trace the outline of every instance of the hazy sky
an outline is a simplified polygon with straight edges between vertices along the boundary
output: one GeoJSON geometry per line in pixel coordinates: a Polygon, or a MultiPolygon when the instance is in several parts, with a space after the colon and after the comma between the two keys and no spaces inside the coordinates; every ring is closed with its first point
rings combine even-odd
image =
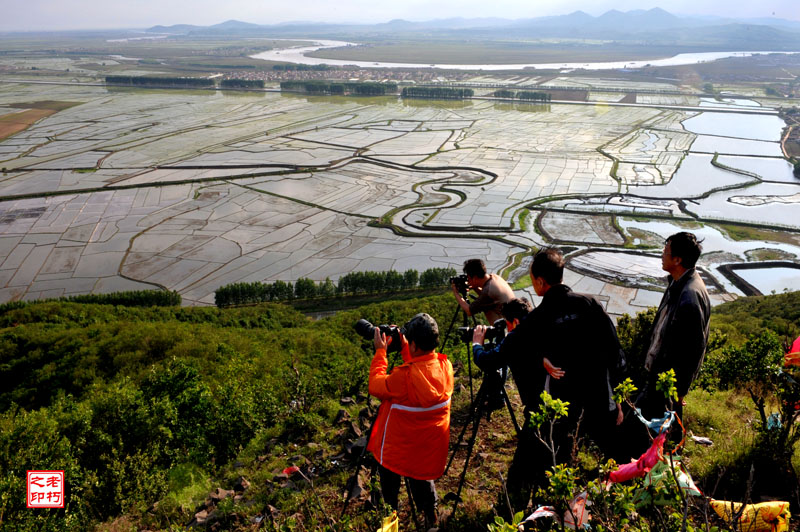
{"type": "Polygon", "coordinates": [[[297,20],[323,22],[384,22],[391,19],[422,20],[460,16],[467,18],[493,16],[512,19],[564,14],[580,9],[595,16],[611,9],[628,10],[662,7],[674,14],[719,15],[734,17],[776,17],[800,21],[800,10],[797,0],[767,0],[756,2],[739,2],[727,0],[676,0],[648,3],[641,0],[619,0],[615,2],[592,0],[436,0],[221,0],[0,0],[0,31],[15,31],[104,28],[143,28],[158,24],[167,25],[181,23],[209,25],[233,19],[260,24],[270,24],[297,20]]]}

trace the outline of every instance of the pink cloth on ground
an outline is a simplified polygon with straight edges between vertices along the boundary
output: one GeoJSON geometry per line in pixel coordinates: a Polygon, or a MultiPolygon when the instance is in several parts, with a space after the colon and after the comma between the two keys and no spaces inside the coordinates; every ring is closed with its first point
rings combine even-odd
{"type": "Polygon", "coordinates": [[[666,437],[666,433],[662,433],[656,437],[648,450],[637,460],[620,466],[617,470],[610,473],[609,480],[616,483],[626,481],[631,479],[644,477],[657,462],[663,458],[663,447],[666,437]]]}

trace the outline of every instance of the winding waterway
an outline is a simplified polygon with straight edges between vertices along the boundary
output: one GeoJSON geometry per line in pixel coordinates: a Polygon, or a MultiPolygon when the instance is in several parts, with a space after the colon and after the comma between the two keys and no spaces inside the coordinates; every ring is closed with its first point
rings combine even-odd
{"type": "Polygon", "coordinates": [[[730,57],[748,57],[754,55],[777,53],[791,54],[800,52],[777,52],[765,51],[761,52],[745,51],[690,53],[679,54],[668,58],[631,61],[601,62],[543,63],[505,64],[436,64],[381,62],[333,59],[310,57],[305,54],[325,49],[360,45],[352,42],[328,40],[314,40],[313,46],[302,46],[271,50],[250,56],[256,59],[310,65],[322,65],[391,68],[422,68],[426,67],[453,70],[484,70],[488,71],[501,70],[545,69],[576,69],[599,70],[627,68],[632,69],[648,66],[671,66],[702,63],[730,57]]]}

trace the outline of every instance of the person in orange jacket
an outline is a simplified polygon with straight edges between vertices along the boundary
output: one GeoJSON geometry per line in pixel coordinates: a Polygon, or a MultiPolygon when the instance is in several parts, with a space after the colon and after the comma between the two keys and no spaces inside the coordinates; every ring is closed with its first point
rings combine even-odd
{"type": "Polygon", "coordinates": [[[386,348],[390,340],[376,327],[374,339],[375,353],[370,367],[369,393],[382,401],[367,448],[380,464],[381,489],[384,499],[392,508],[397,509],[401,477],[407,477],[414,502],[424,515],[427,527],[435,526],[437,498],[434,481],[442,475],[445,468],[449,443],[450,400],[453,390],[453,368],[445,355],[435,352],[439,337],[438,324],[429,314],[419,313],[403,326],[401,355],[404,363],[387,374],[388,363],[386,348]]]}

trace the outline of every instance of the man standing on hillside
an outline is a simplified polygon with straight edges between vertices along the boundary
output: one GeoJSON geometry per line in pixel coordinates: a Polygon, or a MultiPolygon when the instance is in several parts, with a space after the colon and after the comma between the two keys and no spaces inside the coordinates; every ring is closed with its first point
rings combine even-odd
{"type": "Polygon", "coordinates": [[[503,304],[510,301],[515,297],[512,289],[504,279],[496,274],[488,274],[485,264],[481,259],[468,259],[464,264],[463,271],[467,278],[469,286],[479,294],[477,299],[470,304],[466,301],[455,285],[453,285],[453,292],[462,310],[470,317],[483,311],[490,324],[501,318],[501,309],[503,304]]]}
{"type": "MultiPolygon", "coordinates": [[[[565,462],[570,452],[569,439],[578,429],[580,419],[580,434],[586,434],[606,451],[614,436],[614,429],[622,420],[621,408],[612,400],[612,389],[619,383],[624,365],[624,359],[613,322],[599,303],[592,298],[574,293],[563,282],[564,258],[557,248],[543,248],[534,255],[530,270],[531,281],[538,296],[543,298],[541,304],[527,315],[505,338],[498,350],[488,351],[475,348],[483,370],[509,365],[525,409],[525,421],[508,474],[507,485],[509,498],[514,511],[525,509],[534,488],[545,486],[545,472],[553,466],[552,456],[537,439],[529,414],[539,409],[540,393],[544,387],[554,398],[570,402],[566,422],[557,423],[553,434],[559,464],[565,462]]],[[[482,330],[472,338],[479,345],[483,339],[482,330]]]]}
{"type": "Polygon", "coordinates": [[[369,393],[382,401],[377,418],[373,426],[367,449],[373,453],[380,466],[381,489],[384,499],[392,508],[397,509],[401,477],[408,477],[412,497],[425,518],[426,530],[436,525],[437,518],[436,511],[437,498],[434,481],[444,473],[449,443],[450,400],[453,390],[453,368],[446,356],[435,352],[439,337],[438,324],[429,314],[419,313],[405,324],[401,352],[404,362],[387,375],[387,337],[375,328],[374,344],[376,351],[370,367],[369,393]]]}
{"type": "Polygon", "coordinates": [[[695,267],[702,250],[694,234],[687,232],[679,232],[667,238],[662,254],[662,269],[668,273],[668,284],[654,319],[650,345],[645,359],[646,383],[636,403],[647,419],[663,416],[666,410],[673,410],[682,418],[684,398],[697,375],[703,362],[709,333],[710,301],[705,285],[695,267]],[[674,369],[677,381],[676,385],[678,398],[677,404],[665,399],[663,393],[655,389],[659,373],[674,369]]]}

